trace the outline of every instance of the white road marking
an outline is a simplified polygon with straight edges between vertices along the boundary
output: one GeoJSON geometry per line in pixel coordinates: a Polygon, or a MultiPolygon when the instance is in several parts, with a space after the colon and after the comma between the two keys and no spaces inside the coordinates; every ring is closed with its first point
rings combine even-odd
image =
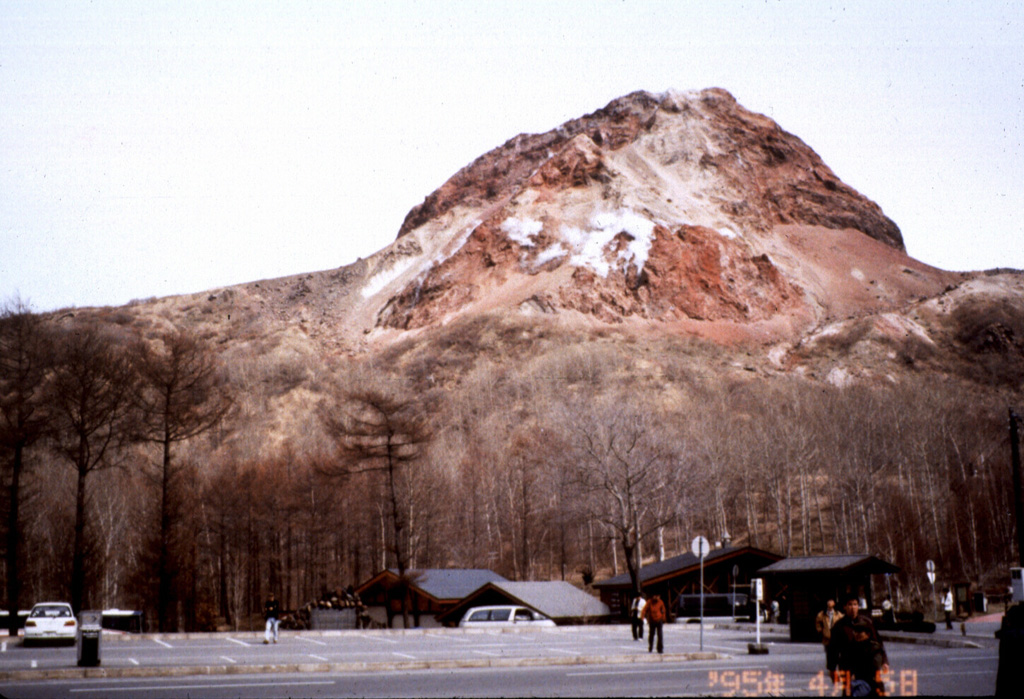
{"type": "MultiPolygon", "coordinates": [[[[693,672],[708,673],[707,667],[695,668],[680,668],[654,669],[616,670],[601,670],[595,671],[573,672],[567,673],[567,676],[591,676],[645,674],[650,673],[672,673],[693,672]]],[[[715,667],[717,671],[730,670],[767,670],[769,666],[737,666],[733,667],[715,667]]]]}
{"type": "Polygon", "coordinates": [[[550,652],[562,653],[570,655],[579,655],[576,651],[560,649],[556,648],[546,648],[550,652]]]}
{"type": "Polygon", "coordinates": [[[417,659],[415,656],[402,653],[398,652],[393,652],[393,655],[413,660],[417,659]]]}
{"type": "MultiPolygon", "coordinates": [[[[738,646],[732,646],[734,647],[713,645],[706,643],[704,645],[704,649],[716,649],[734,653],[742,649],[738,646]]],[[[684,644],[688,647],[693,647],[694,650],[686,652],[699,652],[700,648],[699,644],[687,643],[689,644],[684,644]]]]}
{"type": "Polygon", "coordinates": [[[376,640],[384,642],[393,644],[397,644],[398,641],[382,637],[374,636],[367,636],[366,639],[369,640],[376,640]]]}
{"type": "Polygon", "coordinates": [[[993,656],[986,656],[964,657],[958,657],[948,658],[945,660],[954,662],[959,661],[969,661],[992,660],[998,660],[998,655],[993,656]]]}
{"type": "Polygon", "coordinates": [[[139,661],[134,658],[129,658],[129,661],[134,665],[139,665],[139,661]]]}
{"type": "Polygon", "coordinates": [[[251,647],[250,644],[240,640],[229,637],[227,637],[227,640],[242,646],[247,647],[251,647]]]}
{"type": "Polygon", "coordinates": [[[159,639],[153,639],[154,641],[155,642],[167,648],[174,648],[171,645],[159,639]]]}
{"type": "Polygon", "coordinates": [[[36,660],[31,660],[31,668],[37,668],[38,666],[38,664],[36,660]]]}
{"type": "Polygon", "coordinates": [[[7,652],[7,642],[3,642],[1,643],[0,644],[0,652],[7,652]]]}
{"type": "Polygon", "coordinates": [[[440,634],[434,633],[427,633],[426,636],[433,638],[440,638],[446,641],[465,643],[471,642],[471,639],[453,635],[440,634]]]}
{"type": "Polygon", "coordinates": [[[75,688],[69,689],[69,693],[80,693],[84,692],[104,694],[110,692],[126,692],[183,690],[257,687],[276,686],[286,687],[293,686],[311,686],[334,685],[334,681],[275,682],[274,682],[269,681],[256,683],[202,684],[187,684],[159,686],[106,687],[75,688]]]}
{"type": "Polygon", "coordinates": [[[319,645],[323,646],[327,646],[328,644],[324,642],[300,636],[296,637],[300,640],[319,645]]]}
{"type": "Polygon", "coordinates": [[[220,656],[220,658],[232,664],[236,664],[237,661],[229,657],[225,656],[220,656]]]}
{"type": "Polygon", "coordinates": [[[320,656],[318,655],[310,654],[309,657],[325,662],[328,662],[328,659],[320,656]]]}
{"type": "Polygon", "coordinates": [[[494,657],[500,657],[500,654],[496,653],[492,653],[487,651],[475,650],[472,651],[472,652],[483,655],[494,657]]]}

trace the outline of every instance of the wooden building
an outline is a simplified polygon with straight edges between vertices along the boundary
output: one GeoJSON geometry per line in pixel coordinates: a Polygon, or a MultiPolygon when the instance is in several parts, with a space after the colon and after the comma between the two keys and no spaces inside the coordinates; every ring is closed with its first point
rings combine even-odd
{"type": "MultiPolygon", "coordinates": [[[[742,547],[726,547],[713,550],[704,559],[704,592],[712,594],[731,595],[735,589],[737,593],[748,594],[751,580],[757,570],[782,559],[782,556],[750,546],[742,547]],[[734,566],[737,574],[733,576],[734,566]]],[[[680,604],[687,601],[687,595],[700,595],[700,559],[692,553],[688,553],[643,566],[639,572],[639,580],[645,596],[649,598],[654,594],[659,594],[665,602],[670,614],[674,616],[680,612],[680,604]]],[[[612,618],[623,621],[628,619],[629,609],[633,596],[632,584],[627,572],[594,584],[603,602],[608,605],[612,618]]]]}
{"type": "MultiPolygon", "coordinates": [[[[503,576],[486,569],[423,569],[407,571],[408,581],[410,623],[412,627],[437,626],[436,616],[449,610],[466,596],[487,583],[508,581],[503,576]]],[[[389,627],[402,623],[402,607],[400,578],[396,569],[387,569],[378,573],[358,587],[356,591],[372,619],[389,627]]]]}
{"type": "Polygon", "coordinates": [[[473,607],[499,605],[516,605],[530,608],[549,617],[558,625],[565,625],[607,622],[610,616],[609,608],[592,595],[564,581],[536,582],[498,582],[486,583],[445,613],[438,616],[438,621],[447,626],[456,626],[467,610],[473,607]]]}

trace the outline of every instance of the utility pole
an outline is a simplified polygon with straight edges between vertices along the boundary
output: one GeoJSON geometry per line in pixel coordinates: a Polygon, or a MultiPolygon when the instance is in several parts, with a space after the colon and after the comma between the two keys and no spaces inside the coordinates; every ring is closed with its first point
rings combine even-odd
{"type": "Polygon", "coordinates": [[[1024,568],[1024,487],[1022,487],[1022,479],[1018,429],[1019,416],[1009,407],[1009,422],[1011,453],[1011,464],[1013,479],[1016,524],[1017,534],[1019,563],[1024,568]]]}

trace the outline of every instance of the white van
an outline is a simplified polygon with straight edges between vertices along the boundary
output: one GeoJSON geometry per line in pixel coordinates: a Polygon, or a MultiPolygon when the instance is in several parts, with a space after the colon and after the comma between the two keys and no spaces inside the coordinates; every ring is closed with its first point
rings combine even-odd
{"type": "Polygon", "coordinates": [[[545,615],[525,607],[510,605],[488,606],[470,608],[464,615],[459,623],[459,628],[497,628],[520,627],[524,628],[535,627],[555,627],[554,621],[545,615]]]}

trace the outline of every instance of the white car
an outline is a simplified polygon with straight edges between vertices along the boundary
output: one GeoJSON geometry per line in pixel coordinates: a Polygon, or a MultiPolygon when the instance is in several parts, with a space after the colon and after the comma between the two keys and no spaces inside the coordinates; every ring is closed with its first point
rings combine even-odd
{"type": "Polygon", "coordinates": [[[23,644],[28,645],[37,641],[52,640],[75,641],[78,625],[71,606],[67,603],[57,602],[38,603],[33,606],[25,623],[23,644]]]}
{"type": "Polygon", "coordinates": [[[555,627],[555,621],[540,613],[525,607],[510,605],[502,605],[500,606],[487,606],[470,608],[464,615],[459,624],[459,628],[497,628],[520,627],[524,628],[535,627],[555,627]]]}

